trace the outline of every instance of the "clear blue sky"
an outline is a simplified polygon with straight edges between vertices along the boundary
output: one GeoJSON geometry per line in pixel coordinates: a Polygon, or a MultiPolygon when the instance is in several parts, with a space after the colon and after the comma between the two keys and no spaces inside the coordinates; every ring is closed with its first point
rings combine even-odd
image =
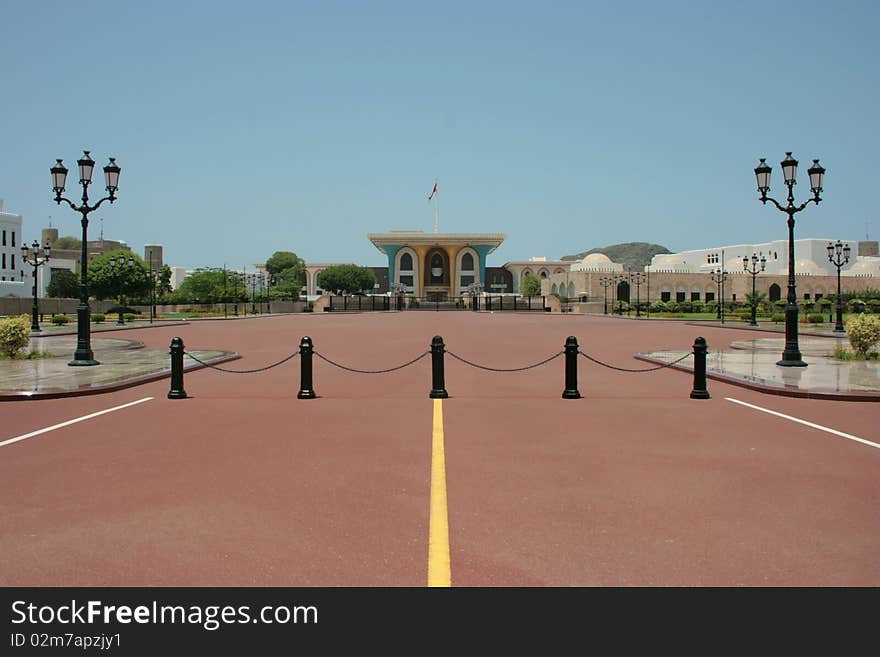
{"type": "Polygon", "coordinates": [[[0,191],[7,210],[23,214],[27,241],[50,220],[64,234],[79,235],[78,214],[51,201],[49,167],[61,156],[69,168],[68,194],[77,195],[75,159],[87,147],[101,167],[113,155],[122,168],[118,202],[95,213],[89,236],[97,236],[102,216],[105,237],[124,240],[140,253],[145,243],[163,243],[172,266],[251,266],[279,250],[293,250],[308,261],[351,261],[365,265],[386,264],[365,235],[395,229],[433,230],[433,212],[426,199],[437,176],[441,184],[441,232],[507,232],[508,239],[490,259],[490,265],[542,255],[552,258],[617,242],[649,240],[675,250],[786,238],[785,215],[758,202],[753,169],[762,155],[774,165],[773,195],[784,195],[778,163],[790,149],[800,161],[798,199],[810,194],[806,170],[816,156],[827,169],[824,202],[799,214],[795,236],[864,239],[866,221],[873,239],[880,237],[877,203],[880,11],[876,2],[318,2],[0,1],[0,77],[2,81],[0,191]]]}

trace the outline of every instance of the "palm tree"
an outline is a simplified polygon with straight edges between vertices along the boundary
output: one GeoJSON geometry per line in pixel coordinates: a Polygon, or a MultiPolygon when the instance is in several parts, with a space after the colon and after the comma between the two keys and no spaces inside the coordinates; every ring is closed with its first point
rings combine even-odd
{"type": "Polygon", "coordinates": [[[768,296],[763,292],[757,291],[754,293],[746,293],[746,301],[749,306],[755,309],[762,307],[766,300],[768,296]]]}

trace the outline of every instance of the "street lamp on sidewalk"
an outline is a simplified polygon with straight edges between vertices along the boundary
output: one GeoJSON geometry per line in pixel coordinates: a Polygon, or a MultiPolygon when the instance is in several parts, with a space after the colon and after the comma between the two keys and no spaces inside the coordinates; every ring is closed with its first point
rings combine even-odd
{"type": "Polygon", "coordinates": [[[608,288],[615,283],[613,277],[608,276],[604,276],[599,279],[600,285],[603,289],[604,305],[604,314],[607,315],[608,314],[607,293],[608,288]]]}
{"type": "Polygon", "coordinates": [[[841,270],[842,266],[848,263],[850,258],[851,250],[848,244],[843,245],[839,239],[836,243],[829,243],[827,247],[829,261],[836,267],[837,273],[836,322],[834,332],[845,332],[843,321],[843,308],[841,294],[841,270]]]}
{"type": "Polygon", "coordinates": [[[750,260],[748,256],[743,256],[743,263],[744,271],[751,274],[753,279],[751,305],[751,319],[749,324],[752,326],[757,326],[756,315],[757,302],[756,299],[756,275],[760,272],[764,272],[766,265],[766,258],[762,255],[759,261],[757,254],[753,253],[751,257],[751,268],[749,265],[750,260]],[[757,267],[760,263],[760,268],[757,267]]]}
{"type": "Polygon", "coordinates": [[[77,346],[73,360],[67,364],[71,366],[89,366],[101,364],[94,357],[90,342],[90,309],[88,301],[87,254],[87,237],[88,215],[95,210],[105,201],[115,202],[121,168],[115,163],[115,158],[109,158],[109,163],[103,168],[108,196],[100,200],[93,206],[88,205],[88,187],[91,183],[95,162],[91,159],[89,151],[84,151],[83,157],[77,160],[80,177],[80,183],[83,189],[82,204],[78,207],[71,201],[63,197],[68,170],[63,164],[61,159],[56,159],[56,165],[50,168],[52,177],[56,203],[60,205],[63,200],[75,211],[81,213],[82,238],[81,249],[81,270],[80,303],[77,310],[77,346]]]}
{"type": "Polygon", "coordinates": [[[781,360],[777,361],[777,365],[788,367],[806,367],[807,363],[802,360],[798,342],[798,309],[796,291],[794,238],[795,214],[803,210],[812,200],[817,206],[820,202],[825,169],[819,165],[819,159],[813,159],[813,165],[808,171],[813,198],[809,199],[799,206],[794,204],[793,187],[796,183],[796,175],[798,163],[792,156],[792,152],[787,152],[786,157],[781,163],[785,184],[788,189],[787,203],[785,207],[774,199],[767,196],[770,186],[771,167],[761,158],[758,166],[754,170],[757,180],[757,187],[761,195],[760,200],[764,205],[769,199],[778,210],[788,214],[788,289],[785,313],[785,323],[786,341],[781,360]]]}
{"type": "Polygon", "coordinates": [[[640,317],[640,286],[645,280],[645,275],[639,272],[635,272],[630,275],[630,281],[634,283],[637,289],[636,312],[636,318],[640,317]]]}
{"type": "Polygon", "coordinates": [[[153,253],[152,249],[148,249],[149,270],[148,274],[150,285],[150,323],[152,324],[156,316],[156,298],[155,294],[156,278],[158,275],[158,271],[154,272],[153,263],[153,253]]]}
{"type": "Polygon", "coordinates": [[[711,273],[711,280],[716,283],[718,291],[718,297],[716,314],[716,318],[720,320],[723,324],[723,284],[727,279],[728,273],[719,268],[712,272],[711,273]]]}
{"type": "Polygon", "coordinates": [[[238,318],[238,303],[239,299],[238,294],[238,283],[241,277],[239,272],[236,271],[232,272],[233,276],[234,291],[233,292],[233,315],[238,318]]]}
{"type": "Polygon", "coordinates": [[[135,261],[132,255],[127,257],[123,254],[110,257],[109,262],[116,272],[119,282],[119,292],[118,319],[116,325],[121,327],[125,324],[123,315],[124,309],[124,298],[123,291],[125,283],[123,279],[127,274],[126,267],[131,268],[135,266],[135,261]]]}
{"type": "Polygon", "coordinates": [[[41,330],[38,319],[39,312],[38,305],[38,268],[50,260],[51,248],[48,241],[42,248],[35,239],[30,247],[23,243],[21,247],[21,256],[23,262],[33,267],[33,291],[32,322],[31,331],[38,332],[41,330]]]}
{"type": "Polygon", "coordinates": [[[271,292],[272,276],[271,272],[266,272],[266,310],[267,314],[271,314],[271,292]]]}

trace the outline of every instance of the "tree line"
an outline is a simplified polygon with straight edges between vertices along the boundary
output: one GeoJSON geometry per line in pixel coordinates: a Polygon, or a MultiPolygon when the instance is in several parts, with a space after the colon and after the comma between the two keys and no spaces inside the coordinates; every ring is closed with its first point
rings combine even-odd
{"type": "MultiPolygon", "coordinates": [[[[252,299],[299,299],[306,281],[305,263],[295,252],[277,250],[266,262],[264,271],[245,272],[213,267],[199,268],[186,277],[177,289],[172,290],[170,266],[166,265],[151,274],[148,264],[133,252],[122,249],[102,254],[89,262],[88,283],[90,296],[99,299],[113,299],[120,303],[141,305],[149,303],[153,294],[158,304],[243,302],[252,299]]],[[[338,265],[324,270],[318,274],[318,287],[329,292],[354,293],[373,290],[376,279],[371,269],[354,265],[338,265]]],[[[79,298],[80,277],[67,270],[54,270],[47,291],[49,298],[79,298]]]]}

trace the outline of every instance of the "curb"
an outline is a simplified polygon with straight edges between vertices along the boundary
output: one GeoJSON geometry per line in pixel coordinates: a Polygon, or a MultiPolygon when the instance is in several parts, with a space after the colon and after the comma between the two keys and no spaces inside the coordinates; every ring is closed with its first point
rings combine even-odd
{"type": "MultiPolygon", "coordinates": [[[[767,394],[791,397],[840,401],[863,402],[880,402],[880,392],[850,392],[840,393],[831,391],[805,390],[765,385],[735,376],[721,373],[707,369],[706,374],[707,378],[767,394]]],[[[650,357],[644,354],[638,353],[633,356],[639,360],[660,365],[666,364],[666,361],[650,357]]],[[[693,367],[677,364],[667,368],[692,373],[693,367]]]]}
{"type": "MultiPolygon", "coordinates": [[[[113,392],[129,388],[167,378],[171,376],[170,366],[167,370],[163,370],[104,385],[98,385],[72,389],[51,389],[40,391],[21,391],[0,393],[0,402],[51,399],[92,395],[113,392]]],[[[230,352],[225,355],[204,361],[210,365],[237,360],[241,358],[239,352],[230,352]]],[[[194,362],[184,368],[184,372],[192,371],[204,368],[207,366],[194,362]]]]}

